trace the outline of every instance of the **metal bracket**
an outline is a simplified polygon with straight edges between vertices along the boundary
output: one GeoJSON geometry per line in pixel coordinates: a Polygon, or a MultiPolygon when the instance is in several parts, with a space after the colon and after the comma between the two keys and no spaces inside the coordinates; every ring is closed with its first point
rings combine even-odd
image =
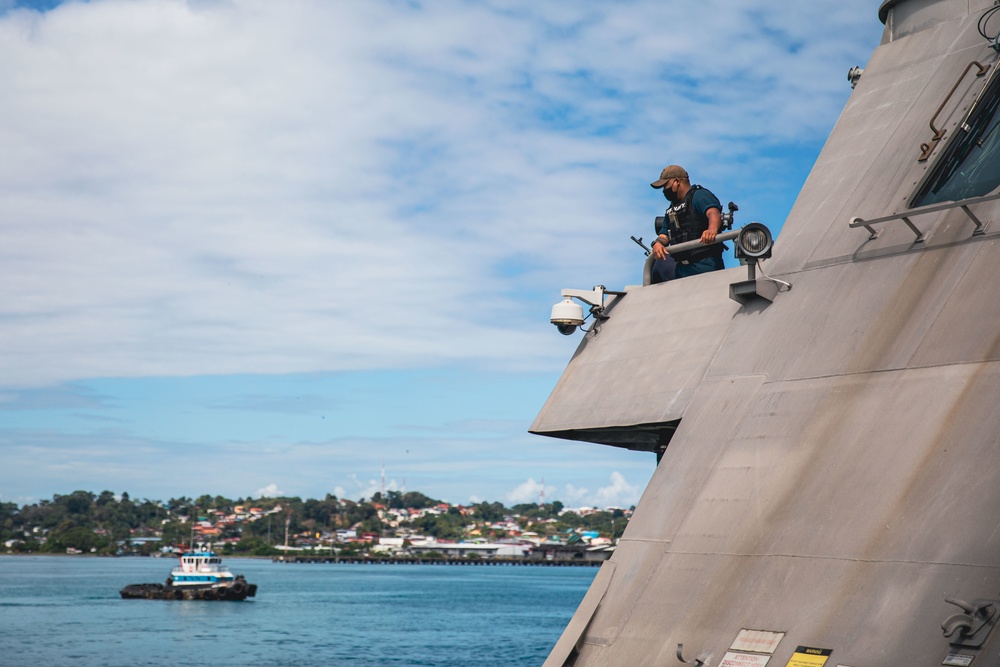
{"type": "Polygon", "coordinates": [[[1000,601],[988,599],[976,599],[969,603],[958,599],[946,598],[945,601],[960,608],[962,612],[950,616],[942,623],[941,627],[945,637],[950,639],[951,646],[958,648],[980,648],[986,640],[996,623],[1000,609],[1000,601]]]}
{"type": "MultiPolygon", "coordinates": [[[[711,656],[704,656],[704,654],[699,654],[699,656],[695,659],[693,663],[695,667],[702,667],[707,665],[707,661],[711,659],[711,656]]],[[[682,655],[683,647],[683,643],[678,643],[676,652],[676,656],[680,662],[687,664],[693,664],[689,661],[684,659],[682,655]]]]}

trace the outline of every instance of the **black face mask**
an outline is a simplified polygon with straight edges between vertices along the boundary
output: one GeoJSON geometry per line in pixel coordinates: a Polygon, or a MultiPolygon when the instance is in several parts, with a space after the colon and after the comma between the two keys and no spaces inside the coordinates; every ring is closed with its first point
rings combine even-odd
{"type": "Polygon", "coordinates": [[[676,195],[676,193],[671,189],[664,187],[663,192],[664,197],[672,204],[677,204],[680,200],[676,195]]]}

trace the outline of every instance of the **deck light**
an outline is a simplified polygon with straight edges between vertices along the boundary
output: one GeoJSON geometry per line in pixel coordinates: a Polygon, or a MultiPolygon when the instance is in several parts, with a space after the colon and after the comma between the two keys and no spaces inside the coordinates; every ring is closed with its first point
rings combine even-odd
{"type": "Polygon", "coordinates": [[[749,263],[756,263],[756,261],[769,258],[774,242],[770,230],[760,222],[751,222],[742,228],[736,241],[735,256],[739,259],[745,259],[749,263]]]}
{"type": "Polygon", "coordinates": [[[791,289],[791,283],[770,278],[761,271],[764,280],[757,280],[757,263],[771,257],[774,241],[770,230],[760,222],[752,222],[741,229],[736,239],[735,257],[748,265],[748,280],[730,284],[730,298],[744,305],[759,297],[771,303],[783,285],[786,291],[791,289]]]}

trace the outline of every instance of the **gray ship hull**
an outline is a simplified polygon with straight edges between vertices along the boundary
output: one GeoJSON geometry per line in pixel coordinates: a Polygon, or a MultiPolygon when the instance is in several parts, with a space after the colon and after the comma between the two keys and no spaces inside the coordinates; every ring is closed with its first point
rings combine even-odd
{"type": "Polygon", "coordinates": [[[907,215],[915,193],[934,168],[995,70],[998,54],[977,31],[977,21],[993,0],[886,0],[878,10],[886,30],[797,200],[764,271],[792,285],[740,304],[729,297],[729,285],[748,279],[745,267],[627,291],[610,305],[598,336],[588,333],[532,427],[533,433],[657,452],[660,462],[614,555],[606,562],[545,666],[681,665],[680,660],[707,665],[998,665],[1000,657],[1000,507],[1000,226],[985,224],[1000,217],[1000,199],[907,215]],[[972,60],[989,67],[987,73],[963,72],[972,60]],[[935,133],[931,125],[946,132],[921,161],[935,133]]]}

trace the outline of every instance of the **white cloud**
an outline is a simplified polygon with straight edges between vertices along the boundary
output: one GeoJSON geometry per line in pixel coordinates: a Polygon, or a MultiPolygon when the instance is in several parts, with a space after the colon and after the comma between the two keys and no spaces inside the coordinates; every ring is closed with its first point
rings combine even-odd
{"type": "Polygon", "coordinates": [[[567,483],[561,495],[561,498],[565,505],[594,505],[590,500],[592,496],[587,488],[583,487],[578,487],[571,483],[567,483]]]}
{"type": "Polygon", "coordinates": [[[388,2],[328,3],[317,0],[200,2],[99,0],[66,4],[42,14],[16,9],[0,16],[0,83],[6,95],[0,111],[0,266],[5,267],[0,286],[0,367],[4,384],[41,384],[86,377],[330,370],[461,362],[531,368],[561,357],[544,317],[555,293],[565,284],[636,283],[641,255],[628,246],[628,234],[644,232],[659,205],[646,185],[666,160],[681,162],[747,204],[763,203],[786,168],[761,155],[821,139],[848,91],[844,73],[873,47],[874,11],[867,0],[776,5],[758,0],[691,2],[495,6],[447,1],[420,6],[388,2]]]}
{"type": "MultiPolygon", "coordinates": [[[[0,451],[5,465],[0,469],[0,484],[6,501],[14,497],[43,497],[52,493],[66,493],[76,489],[127,491],[134,497],[161,499],[207,494],[238,498],[256,490],[254,495],[323,498],[329,492],[343,499],[370,498],[381,489],[379,461],[386,460],[386,491],[401,491],[404,478],[406,490],[422,492],[432,498],[460,503],[485,501],[516,504],[510,490],[522,486],[528,502],[537,502],[537,483],[524,483],[532,471],[546,470],[546,502],[561,500],[568,505],[597,503],[597,495],[586,493],[586,501],[577,502],[556,491],[571,482],[594,490],[606,485],[607,470],[617,470],[643,487],[655,468],[652,454],[533,436],[524,432],[524,426],[510,425],[506,431],[486,436],[464,434],[452,437],[387,434],[330,438],[312,441],[235,439],[232,425],[225,428],[231,440],[212,432],[173,438],[153,437],[157,425],[144,424],[136,430],[99,424],[96,429],[77,432],[72,430],[0,428],[0,451]],[[203,464],[193,470],[187,462],[197,459],[203,464]],[[225,480],[215,473],[222,468],[230,472],[225,480]]],[[[183,413],[158,404],[171,415],[183,413]]],[[[219,418],[208,419],[218,429],[219,418]]]]}
{"type": "Polygon", "coordinates": [[[533,478],[529,478],[505,495],[505,500],[508,505],[513,505],[525,503],[538,503],[542,502],[544,490],[546,502],[557,499],[552,496],[556,492],[556,487],[552,485],[544,485],[544,480],[536,482],[533,478]]]}
{"type": "Polygon", "coordinates": [[[610,474],[611,485],[599,488],[594,492],[590,492],[588,488],[578,487],[572,484],[567,484],[562,495],[564,502],[567,506],[591,506],[600,508],[615,507],[627,508],[637,503],[643,489],[636,485],[630,484],[620,472],[615,471],[610,474]]]}
{"type": "MultiPolygon", "coordinates": [[[[351,495],[351,499],[371,499],[375,494],[383,492],[383,486],[380,480],[372,480],[364,481],[356,474],[351,473],[350,478],[356,488],[351,495]]],[[[384,487],[384,491],[400,491],[399,484],[394,480],[386,480],[384,487]]],[[[337,494],[339,498],[346,498],[341,488],[341,493],[337,494]]]]}
{"type": "Polygon", "coordinates": [[[611,473],[611,485],[598,489],[595,495],[597,507],[628,507],[638,502],[642,489],[636,485],[630,484],[621,473],[616,471],[611,473]]]}
{"type": "Polygon", "coordinates": [[[356,488],[351,498],[361,499],[366,498],[370,499],[374,494],[380,490],[379,483],[375,480],[362,481],[357,475],[352,473],[349,477],[356,488]]]}
{"type": "Polygon", "coordinates": [[[273,498],[282,497],[285,495],[283,491],[282,492],[274,482],[264,487],[257,490],[254,496],[258,498],[263,497],[273,498]]]}
{"type": "Polygon", "coordinates": [[[547,470],[546,499],[573,504],[632,504],[639,492],[621,477],[604,486],[608,469],[639,479],[652,466],[627,462],[623,451],[525,437],[529,407],[512,407],[529,374],[556,374],[574,343],[554,334],[546,319],[560,288],[638,283],[643,259],[628,235],[647,236],[664,203],[647,185],[666,162],[680,162],[723,199],[740,203],[742,221],[759,218],[777,228],[849,91],[846,70],[865,63],[881,31],[870,0],[832,0],[779,4],[762,0],[702,0],[553,3],[442,0],[433,3],[234,0],[90,0],[37,14],[0,0],[0,280],[0,438],[8,493],[28,498],[50,489],[143,487],[143,495],[242,494],[241,484],[306,497],[372,497],[374,462],[385,456],[411,488],[439,498],[536,499],[539,483],[520,481],[547,470]],[[478,385],[506,388],[477,403],[452,379],[447,389],[378,378],[338,405],[333,382],[313,390],[305,375],[347,377],[335,371],[418,368],[482,374],[478,385]],[[182,450],[233,471],[231,483],[205,472],[162,473],[182,463],[182,450]],[[192,376],[181,403],[162,382],[115,379],[192,376]],[[301,392],[262,380],[294,373],[301,392]],[[229,388],[204,390],[209,376],[228,378],[229,388]]]}

